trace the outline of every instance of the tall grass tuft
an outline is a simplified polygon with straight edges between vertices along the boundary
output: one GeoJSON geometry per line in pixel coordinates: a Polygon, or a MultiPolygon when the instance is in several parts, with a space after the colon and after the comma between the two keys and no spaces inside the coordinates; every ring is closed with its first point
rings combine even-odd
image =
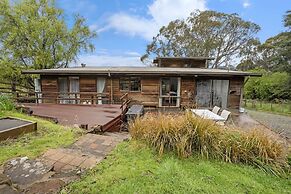
{"type": "Polygon", "coordinates": [[[9,111],[14,109],[15,107],[14,103],[9,96],[0,94],[0,112],[1,110],[4,111],[9,111]]]}
{"type": "Polygon", "coordinates": [[[206,158],[217,159],[232,163],[241,163],[253,165],[273,174],[279,175],[289,168],[287,162],[287,153],[283,144],[264,134],[262,131],[256,130],[249,132],[245,132],[238,130],[228,130],[216,124],[212,121],[199,118],[194,116],[190,113],[186,113],[181,115],[171,115],[159,114],[155,115],[147,114],[141,118],[137,118],[135,121],[131,123],[129,128],[132,138],[145,141],[156,149],[161,156],[166,151],[174,151],[179,157],[187,157],[193,154],[198,154],[206,158]]]}

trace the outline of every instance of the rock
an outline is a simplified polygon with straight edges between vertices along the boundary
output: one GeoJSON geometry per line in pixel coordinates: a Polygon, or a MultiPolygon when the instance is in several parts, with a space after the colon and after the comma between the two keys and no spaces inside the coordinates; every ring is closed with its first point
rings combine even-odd
{"type": "Polygon", "coordinates": [[[25,157],[8,162],[6,166],[5,164],[4,174],[8,176],[11,180],[14,183],[18,185],[20,189],[26,188],[28,186],[36,181],[40,180],[46,173],[50,171],[51,167],[43,164],[40,162],[36,160],[31,160],[27,159],[25,157]],[[14,166],[11,165],[13,162],[14,166]]]}
{"type": "Polygon", "coordinates": [[[0,185],[0,193],[3,194],[1,193],[6,194],[17,194],[21,193],[17,191],[13,189],[13,188],[6,184],[2,185],[0,185]]]}
{"type": "Polygon", "coordinates": [[[10,163],[13,167],[14,166],[18,164],[18,162],[15,158],[14,160],[11,160],[10,163]]]}
{"type": "Polygon", "coordinates": [[[23,165],[23,169],[26,170],[30,168],[31,167],[30,163],[24,163],[23,165]]]}
{"type": "Polygon", "coordinates": [[[28,157],[22,157],[22,159],[21,157],[19,161],[20,163],[21,164],[27,160],[28,160],[28,157]]]}
{"type": "Polygon", "coordinates": [[[0,174],[0,185],[7,184],[7,185],[11,185],[12,184],[10,179],[4,174],[0,174]]]}

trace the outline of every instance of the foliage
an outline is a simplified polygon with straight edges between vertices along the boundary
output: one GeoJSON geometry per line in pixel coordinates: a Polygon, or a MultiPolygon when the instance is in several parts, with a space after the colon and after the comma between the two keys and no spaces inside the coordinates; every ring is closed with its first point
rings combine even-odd
{"type": "Polygon", "coordinates": [[[259,71],[264,74],[263,75],[262,77],[252,78],[249,79],[245,85],[244,90],[245,98],[250,99],[270,100],[279,99],[291,99],[291,89],[289,83],[291,76],[285,72],[279,72],[271,73],[264,71],[259,71]]]}
{"type": "Polygon", "coordinates": [[[258,167],[264,170],[275,174],[279,174],[288,166],[286,158],[287,156],[286,151],[283,144],[257,130],[246,132],[230,130],[226,130],[212,121],[194,117],[191,113],[188,113],[177,116],[165,115],[161,114],[157,115],[146,115],[145,117],[136,119],[133,123],[131,123],[129,128],[132,138],[145,141],[157,150],[161,156],[166,150],[174,151],[181,157],[186,157],[194,153],[196,153],[204,157],[218,159],[225,161],[225,162],[250,164],[258,167]]]}
{"type": "Polygon", "coordinates": [[[69,28],[65,22],[63,10],[56,7],[54,0],[22,0],[14,2],[7,0],[2,0],[0,3],[0,74],[7,79],[16,79],[12,81],[18,81],[20,78],[21,70],[26,69],[38,69],[51,68],[68,67],[69,63],[75,60],[79,52],[83,50],[87,51],[91,51],[95,48],[89,41],[96,36],[95,32],[91,32],[88,26],[85,25],[85,19],[77,15],[71,28],[69,28]]]}
{"type": "Polygon", "coordinates": [[[9,159],[17,157],[26,156],[32,158],[36,157],[40,155],[47,150],[51,148],[55,148],[72,144],[81,133],[80,129],[74,128],[64,127],[45,120],[25,115],[20,113],[14,112],[0,111],[0,117],[4,117],[9,116],[14,117],[21,118],[37,122],[37,132],[33,133],[29,133],[19,137],[16,139],[12,139],[0,142],[0,165],[9,159]]]}
{"type": "Polygon", "coordinates": [[[169,23],[168,25],[161,28],[158,35],[154,37],[152,42],[147,47],[146,54],[141,58],[144,60],[149,56],[153,54],[159,56],[208,56],[216,58],[211,66],[215,68],[222,65],[228,65],[233,59],[242,54],[244,50],[248,48],[250,45],[255,44],[258,40],[253,36],[260,30],[259,26],[251,22],[242,20],[237,14],[228,14],[212,11],[197,11],[192,13],[186,20],[176,20],[169,23]]]}
{"type": "Polygon", "coordinates": [[[5,95],[1,95],[0,93],[0,111],[10,111],[14,109],[15,107],[14,103],[9,96],[5,95]]]}
{"type": "MultiPolygon", "coordinates": [[[[261,44],[259,43],[252,47],[248,49],[248,53],[245,58],[242,58],[241,62],[236,69],[244,70],[248,70],[256,68],[261,68],[267,71],[278,71],[280,72],[285,71],[291,74],[291,33],[290,29],[291,25],[291,11],[287,11],[284,20],[284,25],[287,29],[286,31],[282,32],[277,35],[273,37],[268,38],[265,42],[261,44]]],[[[290,84],[291,86],[291,79],[290,84]]]]}
{"type": "Polygon", "coordinates": [[[267,112],[278,113],[278,114],[287,115],[291,116],[291,102],[289,101],[288,101],[268,102],[259,100],[248,100],[246,99],[244,106],[245,108],[250,109],[267,112]]]}
{"type": "Polygon", "coordinates": [[[65,188],[61,193],[69,193],[73,194],[84,193],[168,193],[260,193],[288,193],[291,189],[291,184],[289,179],[275,177],[264,173],[259,170],[249,166],[225,163],[213,160],[209,161],[198,157],[192,157],[185,159],[179,159],[171,154],[167,153],[161,158],[156,156],[149,147],[137,141],[129,141],[121,144],[104,160],[93,169],[83,176],[80,181],[74,182],[65,188]]]}

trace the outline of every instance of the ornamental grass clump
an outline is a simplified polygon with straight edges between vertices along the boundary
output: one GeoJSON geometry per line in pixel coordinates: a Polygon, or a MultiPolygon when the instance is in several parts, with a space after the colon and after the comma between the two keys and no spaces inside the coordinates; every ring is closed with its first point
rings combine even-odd
{"type": "Polygon", "coordinates": [[[158,151],[159,155],[161,155],[166,151],[173,151],[180,157],[187,157],[193,154],[197,154],[203,157],[222,160],[226,162],[250,164],[263,169],[264,170],[276,174],[280,174],[289,168],[287,162],[287,153],[283,144],[264,134],[262,131],[256,130],[249,132],[245,132],[238,130],[232,130],[223,128],[212,121],[199,118],[194,116],[190,113],[180,114],[182,115],[150,114],[146,114],[143,118],[138,118],[133,122],[131,123],[129,128],[132,138],[144,141],[153,147],[158,151]]]}

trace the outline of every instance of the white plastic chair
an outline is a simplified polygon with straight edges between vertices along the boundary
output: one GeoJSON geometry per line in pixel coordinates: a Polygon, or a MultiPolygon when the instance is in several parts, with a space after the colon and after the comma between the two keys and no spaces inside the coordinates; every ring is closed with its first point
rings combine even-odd
{"type": "Polygon", "coordinates": [[[212,110],[213,113],[218,114],[218,113],[221,108],[217,106],[214,106],[214,108],[212,110]]]}
{"type": "Polygon", "coordinates": [[[226,122],[228,120],[229,116],[231,113],[230,111],[224,110],[222,111],[220,116],[224,118],[226,122]]]}

